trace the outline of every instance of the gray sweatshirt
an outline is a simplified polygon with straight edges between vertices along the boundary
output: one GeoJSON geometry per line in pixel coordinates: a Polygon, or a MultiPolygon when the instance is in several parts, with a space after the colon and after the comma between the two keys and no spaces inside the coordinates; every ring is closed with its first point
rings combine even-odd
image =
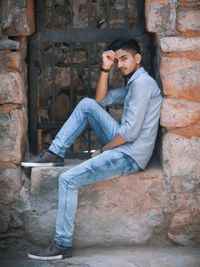
{"type": "Polygon", "coordinates": [[[140,168],[144,169],[148,163],[152,154],[155,144],[159,122],[162,99],[160,90],[157,84],[153,78],[147,73],[143,67],[141,67],[132,75],[125,87],[109,90],[107,96],[99,103],[103,106],[107,106],[115,104],[123,104],[123,113],[121,122],[121,126],[118,131],[118,134],[126,141],[126,143],[113,149],[122,152],[128,155],[134,159],[140,168]]]}

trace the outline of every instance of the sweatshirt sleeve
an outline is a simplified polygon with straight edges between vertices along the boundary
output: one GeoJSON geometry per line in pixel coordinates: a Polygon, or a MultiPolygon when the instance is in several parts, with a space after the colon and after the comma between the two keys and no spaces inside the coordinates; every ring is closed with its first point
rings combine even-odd
{"type": "Polygon", "coordinates": [[[122,120],[121,126],[118,131],[118,133],[125,141],[130,142],[135,140],[138,136],[143,126],[143,125],[148,108],[150,103],[151,97],[151,84],[147,83],[148,82],[144,80],[131,84],[130,86],[129,93],[125,102],[124,107],[124,112],[122,120]]]}
{"type": "Polygon", "coordinates": [[[123,104],[124,102],[125,96],[126,98],[127,91],[126,87],[120,87],[122,88],[113,89],[109,90],[107,95],[103,100],[99,101],[99,104],[105,107],[105,106],[109,106],[113,104],[123,104]]]}

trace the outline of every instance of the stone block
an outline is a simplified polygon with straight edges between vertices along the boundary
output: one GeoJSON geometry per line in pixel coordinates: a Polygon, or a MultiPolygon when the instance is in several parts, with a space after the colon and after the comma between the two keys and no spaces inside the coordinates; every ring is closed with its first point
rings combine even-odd
{"type": "Polygon", "coordinates": [[[6,29],[2,32],[6,35],[9,36],[30,36],[35,30],[34,11],[34,2],[33,0],[29,0],[25,2],[27,3],[22,4],[16,3],[18,1],[14,1],[14,2],[10,8],[11,8],[11,12],[10,16],[12,19],[12,21],[8,23],[9,22],[5,21],[8,25],[6,29]]]}
{"type": "Polygon", "coordinates": [[[1,217],[0,224],[0,233],[3,233],[7,231],[9,225],[10,219],[10,213],[7,208],[6,210],[4,205],[3,205],[1,206],[0,207],[0,215],[1,213],[0,217],[1,215],[0,219],[1,217]]]}
{"type": "Polygon", "coordinates": [[[5,73],[0,73],[0,82],[1,80],[0,87],[0,104],[11,103],[13,103],[24,104],[25,102],[26,97],[25,99],[24,84],[21,75],[17,72],[9,72],[5,73]]]}
{"type": "Polygon", "coordinates": [[[173,256],[169,254],[167,257],[163,257],[157,258],[151,260],[150,267],[199,267],[200,265],[200,256],[196,255],[179,255],[173,256]]]}
{"type": "Polygon", "coordinates": [[[15,164],[19,164],[21,161],[23,151],[24,153],[25,145],[25,136],[27,129],[27,123],[25,115],[25,112],[22,110],[13,110],[9,113],[1,114],[0,119],[0,129],[1,127],[0,136],[1,143],[0,150],[0,161],[5,162],[11,162],[15,164]]]}
{"type": "MultiPolygon", "coordinates": [[[[90,186],[85,189],[80,190],[78,210],[76,220],[74,238],[74,246],[89,246],[98,245],[105,246],[118,244],[119,245],[132,245],[145,244],[151,240],[161,240],[166,233],[161,233],[161,229],[165,228],[164,210],[168,204],[168,195],[165,189],[165,185],[162,171],[156,167],[152,167],[144,172],[128,176],[121,177],[90,186]]],[[[37,244],[47,244],[53,237],[57,205],[57,177],[63,172],[73,166],[67,166],[63,168],[33,168],[31,179],[32,183],[31,188],[30,201],[32,211],[27,211],[25,217],[25,224],[27,237],[37,244]]]]}
{"type": "Polygon", "coordinates": [[[197,102],[200,102],[200,74],[199,76],[200,70],[200,61],[187,59],[188,58],[177,58],[161,57],[161,69],[160,71],[163,84],[164,93],[167,97],[176,98],[183,98],[197,102]]]}
{"type": "Polygon", "coordinates": [[[1,204],[7,205],[17,200],[18,200],[20,191],[21,189],[21,168],[11,164],[0,163],[0,186],[1,190],[0,199],[0,204],[3,205],[1,204]]]}
{"type": "Polygon", "coordinates": [[[15,50],[19,49],[20,45],[21,44],[17,41],[12,40],[7,37],[8,36],[3,36],[0,41],[0,50],[15,50]]]}
{"type": "Polygon", "coordinates": [[[158,33],[161,35],[166,35],[174,33],[175,29],[176,19],[176,5],[175,1],[167,0],[156,0],[152,1],[148,0],[146,1],[145,2],[145,11],[146,23],[147,31],[150,32],[158,33]]]}
{"type": "MultiPolygon", "coordinates": [[[[173,194],[178,194],[190,191],[192,192],[196,190],[198,190],[198,186],[200,185],[200,179],[199,181],[200,175],[199,176],[200,168],[200,164],[199,164],[194,171],[189,174],[176,176],[165,177],[167,183],[169,188],[169,191],[173,194]]],[[[200,192],[197,192],[197,196],[200,192]]],[[[194,201],[190,202],[193,203],[194,203],[194,201]]],[[[182,203],[183,205],[184,207],[184,203],[182,203]]],[[[175,203],[174,204],[175,206],[175,203]]]]}
{"type": "Polygon", "coordinates": [[[188,38],[184,37],[165,37],[160,39],[160,43],[161,51],[170,57],[183,57],[192,59],[196,60],[200,60],[200,37],[192,37],[188,38]]]}
{"type": "Polygon", "coordinates": [[[200,34],[200,11],[198,7],[198,9],[194,9],[182,8],[180,9],[178,9],[177,16],[177,30],[187,35],[196,34],[200,34]]]}
{"type": "Polygon", "coordinates": [[[1,71],[4,70],[13,70],[21,72],[22,70],[22,68],[23,62],[21,53],[17,52],[0,51],[0,67],[1,71]]]}
{"type": "Polygon", "coordinates": [[[163,135],[162,145],[163,153],[162,157],[163,159],[162,161],[164,173],[167,177],[178,176],[184,176],[191,175],[199,179],[199,175],[198,173],[199,169],[200,149],[200,137],[194,137],[188,138],[181,136],[168,132],[163,135]]]}
{"type": "Polygon", "coordinates": [[[200,8],[200,4],[199,0],[180,0],[177,2],[177,6],[180,7],[195,8],[200,8]]]}
{"type": "Polygon", "coordinates": [[[180,245],[189,246],[199,245],[200,243],[200,233],[199,229],[200,221],[200,205],[199,208],[194,209],[191,207],[185,207],[185,205],[183,205],[181,209],[176,211],[171,218],[170,221],[168,236],[173,242],[180,245]]]}
{"type": "Polygon", "coordinates": [[[178,135],[184,136],[189,138],[193,136],[200,137],[200,123],[198,123],[196,124],[184,127],[175,128],[170,130],[170,132],[171,132],[178,135]]]}
{"type": "Polygon", "coordinates": [[[163,101],[162,105],[161,116],[161,121],[160,119],[161,126],[166,127],[167,129],[183,127],[191,125],[198,124],[200,120],[200,103],[195,103],[195,102],[182,99],[175,99],[165,98],[163,101]]]}

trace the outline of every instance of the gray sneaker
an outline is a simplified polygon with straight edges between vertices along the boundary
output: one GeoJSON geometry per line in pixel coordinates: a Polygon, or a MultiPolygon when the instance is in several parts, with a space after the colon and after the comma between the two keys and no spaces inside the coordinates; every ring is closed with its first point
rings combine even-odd
{"type": "Polygon", "coordinates": [[[47,151],[46,151],[34,157],[29,161],[27,162],[21,162],[21,166],[26,167],[45,167],[60,166],[64,166],[64,159],[47,151]]]}
{"type": "Polygon", "coordinates": [[[54,242],[53,244],[47,247],[31,253],[28,253],[28,257],[32,259],[41,260],[57,260],[67,258],[71,258],[72,256],[72,247],[63,247],[59,246],[54,242]]]}

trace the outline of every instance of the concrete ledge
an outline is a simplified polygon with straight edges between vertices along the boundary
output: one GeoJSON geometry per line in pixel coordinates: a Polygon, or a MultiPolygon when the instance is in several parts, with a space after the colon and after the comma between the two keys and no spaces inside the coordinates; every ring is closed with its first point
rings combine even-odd
{"type": "MultiPolygon", "coordinates": [[[[90,186],[80,191],[79,196],[79,203],[76,221],[74,237],[74,245],[78,247],[99,245],[104,246],[127,245],[136,245],[145,244],[148,242],[167,242],[167,224],[165,218],[165,210],[168,205],[168,197],[162,170],[156,166],[150,166],[146,171],[131,175],[117,178],[101,183],[90,186]]],[[[31,179],[32,181],[30,194],[29,198],[31,209],[24,214],[27,237],[33,242],[37,244],[47,244],[53,236],[57,207],[57,179],[60,174],[68,169],[73,167],[73,165],[68,165],[62,168],[33,168],[31,179]]]]}

